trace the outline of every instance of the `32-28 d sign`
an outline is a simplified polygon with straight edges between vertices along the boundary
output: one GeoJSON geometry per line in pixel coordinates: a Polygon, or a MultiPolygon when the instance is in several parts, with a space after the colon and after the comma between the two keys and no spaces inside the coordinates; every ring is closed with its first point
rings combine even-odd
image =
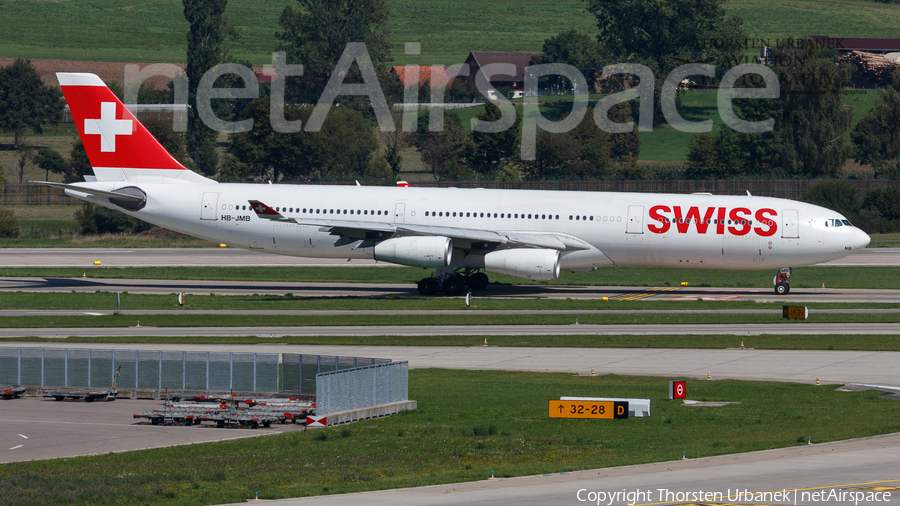
{"type": "Polygon", "coordinates": [[[549,400],[549,417],[554,418],[581,418],[604,419],[628,419],[628,402],[621,401],[573,401],[549,400]]]}

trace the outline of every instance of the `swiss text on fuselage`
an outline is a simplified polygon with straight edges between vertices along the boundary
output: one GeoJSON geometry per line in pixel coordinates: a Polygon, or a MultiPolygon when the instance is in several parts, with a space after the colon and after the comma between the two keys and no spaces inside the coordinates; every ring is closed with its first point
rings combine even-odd
{"type": "Polygon", "coordinates": [[[685,210],[680,206],[657,205],[650,208],[648,230],[653,233],[662,234],[672,231],[682,234],[690,233],[723,235],[727,233],[733,235],[747,235],[752,231],[757,235],[766,237],[774,235],[778,229],[777,220],[777,213],[774,209],[762,208],[752,212],[749,208],[739,207],[729,209],[725,207],[711,207],[701,208],[695,205],[685,210]]]}

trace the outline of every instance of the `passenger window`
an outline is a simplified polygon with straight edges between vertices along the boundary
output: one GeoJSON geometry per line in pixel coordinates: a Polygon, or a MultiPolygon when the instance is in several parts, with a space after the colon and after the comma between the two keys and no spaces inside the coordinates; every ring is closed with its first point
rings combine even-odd
{"type": "Polygon", "coordinates": [[[467,212],[466,215],[466,217],[470,217],[470,213],[467,212]]]}
{"type": "Polygon", "coordinates": [[[569,217],[569,220],[572,220],[573,218],[573,217],[571,214],[569,217]]]}
{"type": "Polygon", "coordinates": [[[590,219],[590,221],[593,221],[593,216],[591,216],[590,219]]]}

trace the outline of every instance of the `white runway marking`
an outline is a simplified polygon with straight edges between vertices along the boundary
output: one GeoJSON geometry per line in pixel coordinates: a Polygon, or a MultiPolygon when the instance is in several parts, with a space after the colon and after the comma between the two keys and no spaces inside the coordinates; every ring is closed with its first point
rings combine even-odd
{"type": "Polygon", "coordinates": [[[16,446],[8,449],[10,450],[14,450],[22,447],[24,445],[20,445],[16,446]]]}
{"type": "Polygon", "coordinates": [[[24,435],[20,434],[17,434],[21,437],[25,439],[28,439],[28,437],[24,435]]]}

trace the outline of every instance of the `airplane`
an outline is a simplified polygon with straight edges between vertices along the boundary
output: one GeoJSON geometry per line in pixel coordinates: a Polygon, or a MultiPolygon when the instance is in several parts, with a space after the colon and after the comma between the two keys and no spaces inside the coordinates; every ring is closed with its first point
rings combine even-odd
{"type": "Polygon", "coordinates": [[[620,193],[441,188],[294,185],[219,183],[191,171],[174,159],[96,75],[77,73],[57,73],[58,78],[95,174],[81,183],[41,183],[65,189],[66,194],[178,232],[240,248],[290,256],[350,259],[361,258],[435,270],[418,283],[418,291],[427,297],[442,292],[453,296],[488,287],[488,272],[532,280],[555,280],[561,271],[586,272],[609,266],[631,266],[745,270],[780,269],[773,282],[777,294],[789,294],[791,268],[839,259],[867,246],[871,238],[834,210],[792,200],[746,195],[620,193]]]}

